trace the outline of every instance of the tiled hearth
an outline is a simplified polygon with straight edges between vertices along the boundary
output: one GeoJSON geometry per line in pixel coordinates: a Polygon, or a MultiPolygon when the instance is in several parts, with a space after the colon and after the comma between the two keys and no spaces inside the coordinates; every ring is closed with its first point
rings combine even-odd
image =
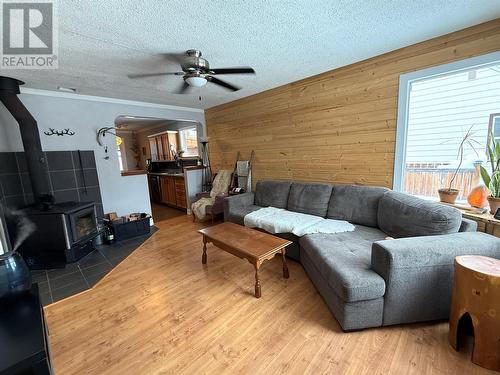
{"type": "Polygon", "coordinates": [[[38,283],[41,299],[44,306],[53,303],[91,288],[115,267],[135,250],[155,232],[156,228],[152,226],[150,235],[138,237],[131,239],[118,242],[112,245],[103,245],[97,246],[96,250],[86,256],[79,261],[68,265],[64,269],[42,270],[32,270],[32,281],[38,283]]]}

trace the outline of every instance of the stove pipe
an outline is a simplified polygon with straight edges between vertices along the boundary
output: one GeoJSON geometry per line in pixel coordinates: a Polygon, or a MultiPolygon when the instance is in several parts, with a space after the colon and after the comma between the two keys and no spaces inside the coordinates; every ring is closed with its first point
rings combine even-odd
{"type": "Polygon", "coordinates": [[[8,77],[0,76],[0,100],[15,119],[19,125],[22,140],[31,184],[36,204],[46,204],[53,200],[51,193],[49,176],[46,158],[42,150],[39,132],[36,120],[33,117],[17,96],[20,93],[19,86],[25,84],[22,81],[8,77]]]}

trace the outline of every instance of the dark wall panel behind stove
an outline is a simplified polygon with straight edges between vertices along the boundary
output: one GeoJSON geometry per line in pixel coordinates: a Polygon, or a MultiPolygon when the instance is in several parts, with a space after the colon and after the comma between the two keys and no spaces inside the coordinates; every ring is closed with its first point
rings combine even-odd
{"type": "MultiPolygon", "coordinates": [[[[95,201],[98,216],[103,217],[103,210],[100,189],[95,160],[94,151],[46,151],[52,193],[58,203],[73,201],[82,202],[95,201]]],[[[33,195],[30,183],[24,152],[0,152],[0,199],[7,207],[18,208],[33,203],[33,195]]]]}

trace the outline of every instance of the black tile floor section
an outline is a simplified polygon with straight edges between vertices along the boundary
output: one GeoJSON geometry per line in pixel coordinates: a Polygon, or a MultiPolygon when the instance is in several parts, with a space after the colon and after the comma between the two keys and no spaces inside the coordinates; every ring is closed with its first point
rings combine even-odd
{"type": "Polygon", "coordinates": [[[65,268],[48,270],[35,270],[31,271],[32,277],[32,281],[38,283],[41,300],[44,306],[71,296],[91,288],[123,260],[128,256],[156,231],[157,227],[152,227],[150,234],[143,236],[117,242],[112,245],[104,245],[96,246],[96,250],[86,256],[75,263],[67,264],[65,268]]]}

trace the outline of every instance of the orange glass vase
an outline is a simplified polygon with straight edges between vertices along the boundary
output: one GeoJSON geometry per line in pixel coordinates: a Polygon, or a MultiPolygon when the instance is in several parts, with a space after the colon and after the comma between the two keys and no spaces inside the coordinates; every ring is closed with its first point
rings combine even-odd
{"type": "Polygon", "coordinates": [[[489,194],[489,190],[483,185],[480,185],[472,189],[467,198],[468,203],[473,207],[479,208],[483,208],[488,206],[488,202],[487,198],[489,194]]]}

